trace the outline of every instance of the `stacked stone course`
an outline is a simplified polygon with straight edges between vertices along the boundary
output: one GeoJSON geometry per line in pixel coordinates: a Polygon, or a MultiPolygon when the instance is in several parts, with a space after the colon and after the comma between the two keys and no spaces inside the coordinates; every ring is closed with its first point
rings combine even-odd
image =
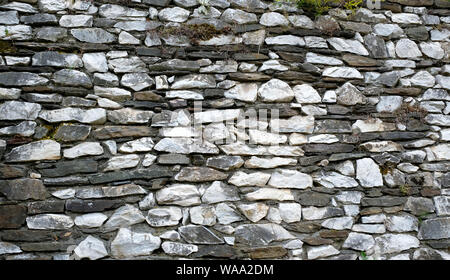
{"type": "Polygon", "coordinates": [[[317,18],[310,18],[295,6],[258,0],[209,0],[205,6],[194,0],[21,0],[0,2],[0,259],[216,259],[450,259],[450,26],[450,2],[445,0],[410,1],[384,0],[380,9],[361,8],[354,13],[336,8],[317,18]],[[183,27],[196,26],[212,32],[197,39],[183,27]]]}

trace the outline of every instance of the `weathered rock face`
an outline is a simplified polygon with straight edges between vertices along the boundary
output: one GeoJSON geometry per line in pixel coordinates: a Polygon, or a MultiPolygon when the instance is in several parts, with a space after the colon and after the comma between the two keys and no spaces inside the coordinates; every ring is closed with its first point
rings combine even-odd
{"type": "Polygon", "coordinates": [[[334,6],[316,18],[294,3],[256,0],[153,0],[113,1],[19,0],[0,3],[0,259],[157,259],[161,258],[314,259],[407,259],[449,259],[450,171],[450,62],[449,2],[445,0],[383,0],[380,8],[372,9],[368,0],[353,13],[334,6]]]}

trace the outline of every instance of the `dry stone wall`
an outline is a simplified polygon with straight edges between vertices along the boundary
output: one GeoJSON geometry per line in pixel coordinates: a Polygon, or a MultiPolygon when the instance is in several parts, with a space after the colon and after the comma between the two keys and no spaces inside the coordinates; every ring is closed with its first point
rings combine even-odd
{"type": "Polygon", "coordinates": [[[354,13],[336,8],[317,18],[307,17],[298,7],[257,0],[208,0],[116,0],[21,0],[0,2],[0,259],[57,259],[212,258],[261,259],[449,259],[450,217],[450,114],[450,29],[450,2],[445,0],[410,1],[396,0],[382,1],[380,9],[361,8],[354,13]]]}

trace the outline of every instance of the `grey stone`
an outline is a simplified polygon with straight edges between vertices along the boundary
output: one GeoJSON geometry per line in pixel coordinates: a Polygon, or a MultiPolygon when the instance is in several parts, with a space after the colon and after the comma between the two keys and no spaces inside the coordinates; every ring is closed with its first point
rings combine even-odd
{"type": "Polygon", "coordinates": [[[126,227],[143,222],[145,219],[140,210],[130,204],[126,204],[116,210],[104,225],[105,229],[109,231],[114,230],[118,228],[126,227]]]}
{"type": "Polygon", "coordinates": [[[351,232],[348,236],[343,245],[341,246],[344,248],[348,248],[360,251],[366,251],[370,249],[375,245],[375,241],[373,237],[371,235],[358,233],[351,232]]]}
{"type": "Polygon", "coordinates": [[[428,219],[422,222],[419,229],[418,238],[421,240],[427,240],[444,239],[450,237],[450,217],[441,217],[439,218],[428,219]]]}
{"type": "Polygon", "coordinates": [[[48,79],[40,76],[36,74],[28,72],[3,72],[1,73],[0,74],[0,85],[9,86],[33,86],[46,85],[49,81],[48,79]]]}
{"type": "Polygon", "coordinates": [[[76,70],[64,69],[54,73],[53,77],[53,81],[58,84],[69,86],[80,86],[88,88],[92,87],[92,83],[89,77],[84,73],[76,70]]]}
{"type": "Polygon", "coordinates": [[[30,199],[37,200],[44,200],[48,195],[47,191],[44,185],[41,180],[33,179],[17,179],[13,180],[6,180],[2,181],[0,188],[0,192],[4,195],[10,200],[26,200],[30,199]]]}
{"type": "Polygon", "coordinates": [[[151,225],[153,227],[158,227],[171,226],[178,225],[178,224],[180,220],[183,216],[180,208],[176,207],[159,207],[161,208],[150,209],[146,218],[147,223],[151,225]]]}
{"type": "Polygon", "coordinates": [[[53,51],[46,51],[42,52],[39,52],[32,56],[32,64],[35,66],[51,66],[60,67],[75,68],[79,68],[83,66],[83,62],[77,55],[73,54],[63,54],[53,51]]]}
{"type": "Polygon", "coordinates": [[[392,232],[403,232],[418,231],[418,219],[411,215],[407,214],[399,214],[401,215],[397,215],[387,216],[385,223],[387,229],[392,232]]]}
{"type": "Polygon", "coordinates": [[[91,131],[91,127],[86,125],[62,124],[64,125],[59,126],[54,136],[54,138],[58,140],[59,141],[66,142],[70,142],[81,141],[86,140],[89,135],[91,131]]]}
{"type": "Polygon", "coordinates": [[[435,211],[435,207],[432,200],[428,198],[418,197],[408,197],[408,198],[404,206],[404,210],[410,212],[415,215],[422,215],[431,213],[435,211]]]}
{"type": "Polygon", "coordinates": [[[227,174],[221,172],[210,168],[204,167],[184,167],[177,175],[176,174],[174,179],[178,181],[197,182],[203,182],[210,181],[223,180],[227,178],[227,174]]]}
{"type": "Polygon", "coordinates": [[[366,99],[362,93],[354,86],[349,82],[347,82],[341,87],[336,90],[337,100],[338,104],[347,105],[351,105],[362,104],[366,103],[366,99]]]}
{"type": "Polygon", "coordinates": [[[235,232],[236,242],[251,246],[265,246],[269,245],[272,241],[280,241],[292,239],[295,239],[296,237],[290,233],[280,225],[274,224],[247,224],[241,225],[237,227],[235,232]]]}
{"type": "Polygon", "coordinates": [[[8,11],[4,12],[0,12],[0,24],[6,24],[8,25],[19,24],[18,12],[16,11],[8,11]]]}
{"type": "Polygon", "coordinates": [[[198,246],[191,244],[184,244],[182,243],[176,242],[164,241],[161,246],[164,252],[169,255],[182,256],[189,256],[189,255],[198,251],[198,246]]]}
{"type": "Polygon", "coordinates": [[[82,42],[93,43],[110,43],[115,41],[116,37],[112,34],[100,28],[82,28],[80,29],[71,29],[71,34],[78,40],[82,42]]]}
{"type": "Polygon", "coordinates": [[[239,192],[237,188],[233,186],[226,185],[225,183],[219,181],[215,181],[205,190],[202,196],[202,201],[209,204],[227,201],[236,201],[240,200],[239,196],[239,192]]]}

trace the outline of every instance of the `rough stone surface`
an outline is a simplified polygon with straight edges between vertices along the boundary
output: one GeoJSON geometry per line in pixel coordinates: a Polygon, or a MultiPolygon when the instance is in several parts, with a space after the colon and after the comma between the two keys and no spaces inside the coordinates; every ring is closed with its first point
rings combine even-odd
{"type": "Polygon", "coordinates": [[[449,259],[450,131],[449,2],[445,0],[383,0],[380,7],[366,1],[352,13],[349,5],[331,3],[331,8],[319,15],[291,1],[235,0],[135,0],[131,1],[45,0],[0,1],[0,241],[0,260],[21,259],[265,259],[390,260],[449,259]]]}

